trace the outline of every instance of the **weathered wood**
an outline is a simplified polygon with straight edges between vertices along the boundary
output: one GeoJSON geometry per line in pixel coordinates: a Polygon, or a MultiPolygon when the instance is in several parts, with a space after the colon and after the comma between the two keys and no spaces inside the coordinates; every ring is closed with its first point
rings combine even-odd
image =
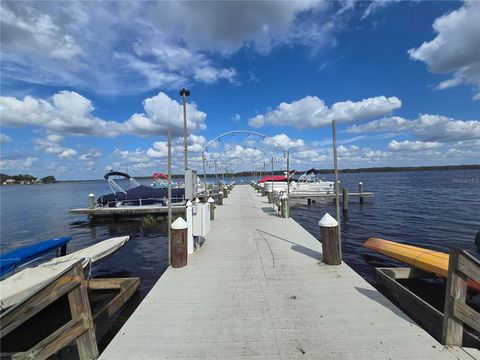
{"type": "Polygon", "coordinates": [[[273,203],[273,192],[270,188],[268,191],[268,203],[271,204],[273,203]]]}
{"type": "Polygon", "coordinates": [[[454,300],[453,309],[453,315],[460,321],[468,325],[475,330],[480,332],[480,314],[472,308],[463,302],[458,300],[454,300]]]}
{"type": "Polygon", "coordinates": [[[339,246],[338,233],[338,222],[327,213],[319,222],[320,230],[320,237],[322,244],[323,256],[323,260],[325,264],[330,265],[341,265],[341,258],[339,246]]]}
{"type": "Polygon", "coordinates": [[[101,290],[110,289],[114,290],[116,289],[120,289],[120,292],[107,304],[93,316],[93,321],[98,321],[102,319],[111,317],[114,314],[126,303],[139,287],[140,279],[138,278],[116,278],[112,279],[94,279],[97,280],[101,280],[95,283],[92,288],[89,281],[89,289],[101,290]]]}
{"type": "Polygon", "coordinates": [[[342,208],[343,212],[348,212],[349,198],[348,192],[348,188],[342,188],[342,208]]]}
{"type": "Polygon", "coordinates": [[[458,270],[464,274],[469,278],[478,283],[480,283],[480,261],[468,253],[463,251],[459,259],[458,266],[458,270]]]}
{"type": "Polygon", "coordinates": [[[465,302],[467,289],[467,277],[458,271],[458,264],[461,251],[457,249],[451,249],[449,256],[449,266],[447,284],[445,299],[444,317],[442,335],[442,342],[446,345],[462,346],[463,330],[463,323],[454,316],[454,304],[455,300],[465,302]]]}
{"type": "Polygon", "coordinates": [[[171,266],[174,268],[178,268],[183,267],[187,265],[187,256],[188,252],[187,245],[187,224],[182,218],[178,218],[172,225],[172,231],[171,254],[171,266]]]}
{"type": "Polygon", "coordinates": [[[87,329],[83,316],[69,321],[35,346],[25,352],[18,353],[12,356],[13,360],[33,359],[40,360],[46,359],[57,352],[68,344],[72,342],[84,333],[87,329]]]}
{"type": "Polygon", "coordinates": [[[223,205],[223,191],[220,191],[218,194],[218,205],[223,205]]]}
{"type": "Polygon", "coordinates": [[[58,299],[62,296],[80,285],[79,281],[75,280],[75,276],[72,268],[69,268],[57,278],[39,290],[30,297],[9,309],[0,316],[1,327],[0,330],[0,338],[2,338],[8,334],[13,330],[45,308],[47,306],[58,299]]]}
{"type": "Polygon", "coordinates": [[[215,217],[215,203],[214,199],[210,197],[208,200],[210,213],[210,221],[214,221],[215,217]]]}
{"type": "Polygon", "coordinates": [[[79,353],[80,359],[94,359],[99,355],[95,335],[95,330],[88,297],[87,285],[83,275],[83,268],[77,266],[74,270],[76,280],[80,282],[80,285],[72,291],[68,293],[68,298],[72,319],[82,318],[87,329],[83,334],[76,338],[76,343],[79,353]]]}

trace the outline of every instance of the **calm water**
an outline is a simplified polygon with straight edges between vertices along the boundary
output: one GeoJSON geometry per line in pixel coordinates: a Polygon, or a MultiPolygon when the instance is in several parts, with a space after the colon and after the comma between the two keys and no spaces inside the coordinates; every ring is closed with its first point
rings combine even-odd
{"type": "MultiPolygon", "coordinates": [[[[364,205],[360,205],[357,199],[352,199],[348,218],[342,220],[344,260],[370,282],[374,283],[374,266],[399,265],[396,262],[377,255],[361,246],[364,241],[373,236],[413,244],[447,252],[449,246],[458,246],[470,250],[479,256],[474,244],[475,233],[480,230],[480,170],[464,170],[460,171],[439,171],[341,174],[341,186],[347,186],[351,192],[358,192],[358,181],[363,181],[366,191],[375,191],[375,197],[366,199],[364,205]]],[[[133,221],[90,223],[85,216],[70,216],[67,209],[87,206],[89,193],[93,192],[96,197],[109,191],[104,181],[91,181],[25,186],[1,186],[1,252],[49,238],[68,235],[74,237],[68,246],[69,253],[113,236],[130,235],[130,241],[112,256],[94,267],[93,277],[141,277],[140,294],[132,298],[99,346],[105,345],[165,270],[167,266],[167,243],[165,222],[155,226],[143,226],[140,221],[133,221]]],[[[319,233],[318,222],[325,212],[335,215],[334,201],[326,200],[307,207],[306,202],[293,205],[290,215],[317,238],[319,233]]],[[[245,184],[251,179],[244,178],[245,184]]]]}

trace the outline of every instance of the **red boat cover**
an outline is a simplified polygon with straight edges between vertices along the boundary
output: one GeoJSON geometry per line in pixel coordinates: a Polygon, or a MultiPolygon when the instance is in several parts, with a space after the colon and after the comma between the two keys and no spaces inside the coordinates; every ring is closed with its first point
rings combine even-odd
{"type": "Polygon", "coordinates": [[[153,180],[155,181],[159,179],[163,179],[166,180],[168,179],[167,175],[166,175],[162,173],[154,173],[153,176],[153,180]]]}
{"type": "Polygon", "coordinates": [[[259,180],[258,182],[261,183],[272,181],[286,181],[287,179],[285,175],[275,175],[273,176],[269,175],[271,176],[266,176],[259,180]]]}

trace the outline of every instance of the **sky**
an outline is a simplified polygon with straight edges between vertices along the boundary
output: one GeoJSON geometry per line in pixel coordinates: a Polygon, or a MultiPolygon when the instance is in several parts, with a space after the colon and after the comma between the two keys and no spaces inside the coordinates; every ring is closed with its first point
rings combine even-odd
{"type": "Polygon", "coordinates": [[[206,160],[207,172],[261,168],[273,157],[275,169],[286,169],[285,150],[290,152],[290,169],[333,168],[331,120],[336,120],[339,168],[474,164],[480,161],[480,1],[344,1],[247,2],[63,1],[1,1],[0,113],[1,173],[13,174],[52,175],[61,180],[101,178],[108,170],[128,171],[134,176],[146,176],[167,170],[167,129],[171,127],[173,135],[173,172],[183,172],[183,109],[179,90],[185,87],[192,93],[187,98],[188,157],[190,167],[202,173],[202,150],[206,160]]]}

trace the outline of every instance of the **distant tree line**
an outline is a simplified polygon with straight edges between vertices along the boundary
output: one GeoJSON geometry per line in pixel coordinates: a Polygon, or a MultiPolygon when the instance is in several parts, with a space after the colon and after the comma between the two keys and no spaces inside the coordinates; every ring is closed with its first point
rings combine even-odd
{"type": "MultiPolygon", "coordinates": [[[[0,174],[0,182],[3,183],[10,179],[15,181],[16,182],[27,182],[32,183],[36,182],[38,178],[34,176],[27,174],[9,175],[1,173],[0,174]]],[[[52,183],[56,182],[56,180],[54,176],[50,175],[39,179],[43,183],[52,183]]]]}

